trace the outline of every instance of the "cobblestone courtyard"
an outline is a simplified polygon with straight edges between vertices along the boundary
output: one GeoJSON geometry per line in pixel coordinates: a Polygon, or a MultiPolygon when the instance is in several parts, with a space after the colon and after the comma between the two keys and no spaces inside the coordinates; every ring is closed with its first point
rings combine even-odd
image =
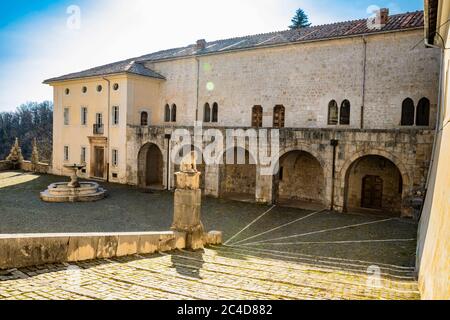
{"type": "MultiPolygon", "coordinates": [[[[346,215],[327,212],[316,212],[205,198],[203,204],[203,220],[207,230],[223,230],[226,246],[209,248],[202,252],[179,252],[147,256],[138,256],[65,265],[51,265],[25,269],[0,271],[0,299],[261,299],[419,299],[417,284],[413,278],[417,226],[409,221],[366,215],[346,215]]],[[[38,195],[49,184],[66,178],[50,176],[37,176],[15,172],[1,172],[0,177],[0,233],[37,233],[154,231],[168,230],[172,221],[173,194],[164,192],[150,194],[128,186],[105,184],[110,197],[98,203],[78,204],[50,204],[41,202],[38,195]]]]}

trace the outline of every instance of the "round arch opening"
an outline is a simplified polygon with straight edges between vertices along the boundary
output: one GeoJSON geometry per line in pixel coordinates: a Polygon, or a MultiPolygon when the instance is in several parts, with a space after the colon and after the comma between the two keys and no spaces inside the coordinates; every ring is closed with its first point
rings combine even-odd
{"type": "Polygon", "coordinates": [[[256,184],[256,178],[257,168],[255,160],[248,150],[236,146],[235,148],[226,150],[223,155],[223,163],[220,167],[220,193],[221,197],[233,200],[249,202],[255,202],[256,184]],[[232,152],[234,152],[234,160],[232,164],[231,161],[227,161],[227,156],[232,152]]]}
{"type": "Polygon", "coordinates": [[[275,178],[277,201],[278,205],[307,209],[321,209],[325,208],[326,202],[326,185],[324,169],[318,159],[308,152],[299,150],[294,150],[285,154],[280,158],[279,165],[279,171],[275,178]]]}
{"type": "Polygon", "coordinates": [[[138,159],[138,163],[139,171],[138,169],[139,186],[143,188],[158,189],[164,189],[163,183],[164,167],[163,155],[160,149],[157,145],[152,143],[148,143],[142,147],[139,153],[138,159]]]}
{"type": "Polygon", "coordinates": [[[378,155],[367,155],[359,158],[352,163],[347,171],[345,179],[345,186],[344,211],[349,212],[370,212],[397,217],[401,216],[403,207],[402,204],[405,191],[405,182],[401,172],[395,163],[385,157],[378,155]]]}

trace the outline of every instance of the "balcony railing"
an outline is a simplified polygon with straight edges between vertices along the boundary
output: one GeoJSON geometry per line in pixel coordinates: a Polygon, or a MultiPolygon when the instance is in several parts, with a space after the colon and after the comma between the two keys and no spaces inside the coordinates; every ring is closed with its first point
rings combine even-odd
{"type": "Polygon", "coordinates": [[[96,135],[103,135],[104,133],[104,125],[102,124],[94,124],[93,127],[93,134],[96,135]]]}

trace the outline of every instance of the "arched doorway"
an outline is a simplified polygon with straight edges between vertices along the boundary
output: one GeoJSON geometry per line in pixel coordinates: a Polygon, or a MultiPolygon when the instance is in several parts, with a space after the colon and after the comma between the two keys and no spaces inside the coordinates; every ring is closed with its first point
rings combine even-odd
{"type": "Polygon", "coordinates": [[[371,211],[375,213],[381,213],[385,215],[400,216],[402,209],[402,203],[404,188],[404,181],[401,173],[397,166],[390,160],[382,156],[376,155],[368,155],[360,158],[353,162],[346,173],[345,202],[345,211],[371,211]]]}
{"type": "Polygon", "coordinates": [[[255,202],[256,182],[256,173],[257,169],[255,160],[251,155],[248,150],[237,147],[233,149],[228,149],[223,156],[223,165],[220,166],[220,197],[240,201],[251,202],[255,202]],[[227,161],[227,154],[230,152],[234,152],[234,159],[233,163],[228,163],[231,161],[227,161]]]}
{"type": "Polygon", "coordinates": [[[163,156],[161,151],[157,145],[149,143],[142,147],[139,153],[138,159],[139,165],[139,186],[143,188],[160,189],[164,189],[163,184],[163,177],[164,165],[163,156]]]}
{"type": "MultiPolygon", "coordinates": [[[[179,152],[178,157],[178,161],[181,161],[184,157],[188,155],[192,152],[195,152],[196,159],[196,163],[197,171],[201,173],[200,180],[200,188],[201,190],[205,190],[206,178],[206,165],[203,158],[201,151],[193,145],[191,145],[187,148],[181,148],[177,151],[179,152]]],[[[175,162],[174,167],[174,174],[180,171],[180,164],[175,162]]]]}
{"type": "Polygon", "coordinates": [[[292,151],[287,153],[280,158],[280,163],[278,175],[274,178],[277,184],[277,203],[281,205],[306,209],[321,209],[325,207],[326,187],[324,169],[318,159],[308,152],[302,151],[292,151]]]}

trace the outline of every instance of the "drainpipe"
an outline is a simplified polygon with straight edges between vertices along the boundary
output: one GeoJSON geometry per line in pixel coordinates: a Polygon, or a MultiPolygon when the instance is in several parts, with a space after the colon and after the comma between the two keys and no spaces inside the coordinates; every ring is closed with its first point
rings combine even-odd
{"type": "Polygon", "coordinates": [[[362,37],[362,38],[364,46],[364,51],[363,49],[364,54],[363,65],[363,74],[362,93],[362,103],[361,108],[360,127],[362,129],[364,129],[364,118],[365,98],[366,85],[367,59],[367,40],[365,36],[362,37]]]}
{"type": "Polygon", "coordinates": [[[339,141],[334,139],[330,141],[330,143],[333,148],[333,152],[332,171],[332,184],[331,189],[332,187],[331,194],[331,202],[330,211],[334,211],[334,207],[335,201],[334,197],[335,195],[335,188],[336,168],[336,164],[337,146],[339,145],[339,141]]]}
{"type": "Polygon", "coordinates": [[[110,149],[110,105],[111,98],[110,91],[110,80],[106,79],[108,78],[103,77],[103,78],[108,84],[108,98],[107,117],[107,121],[108,125],[107,130],[107,138],[106,157],[107,167],[106,169],[107,173],[107,177],[106,181],[109,182],[110,165],[109,161],[110,149]]]}

